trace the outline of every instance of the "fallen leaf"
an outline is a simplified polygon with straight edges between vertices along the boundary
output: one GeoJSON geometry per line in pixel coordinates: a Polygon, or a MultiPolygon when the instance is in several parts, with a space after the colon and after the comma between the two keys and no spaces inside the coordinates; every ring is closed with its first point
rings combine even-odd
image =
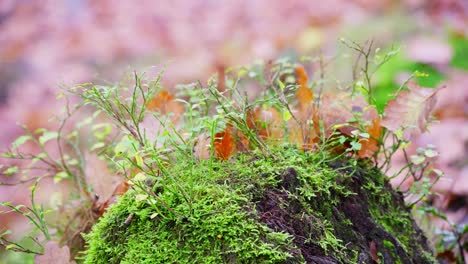
{"type": "Polygon", "coordinates": [[[168,92],[163,90],[156,95],[152,100],[150,100],[146,107],[146,109],[158,112],[162,114],[168,114],[172,112],[171,121],[176,122],[180,116],[184,113],[184,108],[183,104],[175,100],[175,96],[168,92]]]}
{"type": "Polygon", "coordinates": [[[59,247],[58,243],[54,241],[48,241],[45,246],[45,250],[43,255],[36,255],[34,259],[36,264],[48,264],[52,263],[57,264],[66,264],[75,263],[74,261],[70,263],[70,251],[68,247],[68,246],[59,247]]]}
{"type": "Polygon", "coordinates": [[[214,142],[215,153],[218,158],[222,160],[227,160],[231,155],[234,149],[234,140],[229,128],[228,126],[223,132],[216,133],[215,137],[214,142]]]}
{"type": "Polygon", "coordinates": [[[328,135],[336,129],[345,135],[352,136],[351,132],[357,129],[355,122],[355,117],[356,115],[361,122],[372,122],[378,115],[374,107],[369,106],[365,99],[360,96],[351,97],[349,93],[341,93],[337,94],[327,94],[323,96],[319,108],[319,112],[320,118],[323,122],[326,133],[328,135]]]}
{"type": "Polygon", "coordinates": [[[204,133],[200,135],[199,135],[194,146],[194,156],[201,160],[208,160],[210,157],[210,147],[211,141],[210,137],[204,133]]]}
{"type": "Polygon", "coordinates": [[[409,83],[408,85],[409,91],[403,91],[394,99],[390,101],[385,109],[385,115],[381,124],[394,133],[400,130],[404,130],[403,138],[407,140],[426,131],[429,122],[429,118],[436,103],[436,94],[439,89],[430,89],[421,87],[414,83],[409,83]]]}
{"type": "Polygon", "coordinates": [[[296,96],[300,104],[300,108],[304,108],[308,107],[314,98],[313,92],[307,87],[308,77],[306,72],[303,66],[299,64],[295,69],[296,76],[299,87],[297,91],[296,92],[296,96]]]}
{"type": "Polygon", "coordinates": [[[101,217],[104,214],[108,207],[116,201],[117,197],[122,195],[128,190],[130,186],[128,182],[126,180],[122,180],[115,188],[114,191],[110,197],[108,199],[101,203],[98,202],[99,197],[97,195],[95,199],[94,199],[92,207],[92,211],[96,214],[97,217],[101,217]]]}
{"type": "Polygon", "coordinates": [[[382,132],[382,127],[380,124],[380,117],[377,117],[377,118],[373,120],[371,125],[367,126],[366,127],[366,131],[368,135],[369,133],[369,138],[365,139],[366,138],[360,139],[359,143],[361,144],[361,148],[358,152],[358,157],[361,158],[368,158],[373,156],[378,149],[379,147],[379,142],[378,140],[382,132]]]}
{"type": "Polygon", "coordinates": [[[247,117],[247,124],[249,128],[255,130],[258,135],[264,139],[278,139],[283,137],[284,133],[283,120],[281,115],[275,108],[271,107],[263,108],[257,107],[252,111],[248,112],[247,117]]]}

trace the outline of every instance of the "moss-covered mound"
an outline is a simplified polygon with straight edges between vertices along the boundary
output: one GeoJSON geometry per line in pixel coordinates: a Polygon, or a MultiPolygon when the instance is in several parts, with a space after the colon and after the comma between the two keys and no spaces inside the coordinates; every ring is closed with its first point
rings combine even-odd
{"type": "Polygon", "coordinates": [[[146,179],[141,182],[149,188],[147,192],[137,188],[129,191],[105,214],[86,237],[88,244],[84,263],[373,263],[378,259],[379,263],[434,263],[433,258],[422,233],[411,218],[400,194],[393,191],[379,171],[365,164],[352,165],[347,161],[330,161],[324,153],[315,154],[290,148],[275,151],[275,157],[265,158],[261,155],[243,154],[224,162],[212,160],[205,161],[185,160],[170,167],[170,174],[157,179],[146,179]]]}

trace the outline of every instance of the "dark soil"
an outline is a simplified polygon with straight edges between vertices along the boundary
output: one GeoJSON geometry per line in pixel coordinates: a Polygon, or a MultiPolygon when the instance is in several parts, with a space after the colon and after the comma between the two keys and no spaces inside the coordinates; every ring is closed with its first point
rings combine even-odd
{"type": "MultiPolygon", "coordinates": [[[[298,252],[290,252],[296,257],[287,263],[296,263],[301,254],[307,263],[327,264],[336,263],[354,263],[356,259],[347,262],[340,258],[331,254],[327,254],[317,242],[319,242],[309,238],[320,237],[320,232],[316,227],[320,225],[323,219],[307,212],[305,205],[325,216],[330,211],[334,229],[334,235],[343,241],[342,245],[347,245],[358,251],[357,263],[432,263],[427,258],[428,248],[426,239],[420,230],[411,218],[407,219],[412,225],[409,239],[411,243],[404,245],[391,233],[373,219],[370,212],[371,200],[380,194],[372,194],[363,188],[364,184],[368,181],[376,181],[375,184],[379,184],[373,176],[363,170],[355,171],[352,177],[345,177],[339,181],[341,185],[345,185],[356,194],[351,196],[333,195],[337,202],[331,209],[326,210],[325,207],[332,207],[332,202],[319,197],[301,202],[297,189],[301,184],[295,169],[290,166],[280,177],[280,182],[277,186],[268,188],[258,200],[257,205],[257,210],[261,221],[274,230],[288,233],[294,237],[294,242],[298,249],[298,252]],[[345,219],[351,224],[342,224],[345,219]]],[[[393,190],[386,180],[383,180],[383,191],[392,196],[391,203],[387,205],[383,203],[378,205],[384,211],[388,210],[390,206],[408,213],[408,209],[405,205],[402,194],[393,190]]],[[[343,167],[341,163],[337,163],[328,165],[333,168],[343,167]]],[[[350,170],[342,170],[342,175],[351,174],[350,170]]]]}

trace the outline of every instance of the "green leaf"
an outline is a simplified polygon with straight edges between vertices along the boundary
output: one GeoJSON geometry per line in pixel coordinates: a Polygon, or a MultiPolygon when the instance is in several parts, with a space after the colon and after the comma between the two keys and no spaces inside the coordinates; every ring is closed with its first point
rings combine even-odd
{"type": "Polygon", "coordinates": [[[19,137],[12,143],[12,147],[15,148],[17,148],[22,145],[26,142],[31,139],[31,136],[29,135],[24,135],[19,137]]]}
{"type": "Polygon", "coordinates": [[[370,137],[371,136],[367,133],[361,133],[358,135],[362,138],[364,138],[369,139],[370,137]]]}
{"type": "Polygon", "coordinates": [[[73,166],[79,164],[79,161],[76,159],[72,159],[68,161],[68,164],[73,166]]]}
{"type": "Polygon", "coordinates": [[[112,132],[112,125],[105,123],[101,123],[103,124],[99,124],[93,125],[92,129],[95,137],[99,139],[100,140],[102,140],[112,132]]]}
{"type": "Polygon", "coordinates": [[[64,179],[68,178],[68,173],[64,171],[62,171],[58,173],[54,176],[53,180],[55,184],[56,183],[57,183],[63,180],[64,179]]]}
{"type": "Polygon", "coordinates": [[[41,160],[42,159],[43,159],[47,158],[47,154],[43,152],[41,153],[40,153],[34,157],[31,161],[31,164],[33,164],[41,160]]]}
{"type": "Polygon", "coordinates": [[[414,165],[418,165],[422,164],[425,160],[425,157],[420,155],[411,155],[410,157],[411,161],[414,165]]]}
{"type": "Polygon", "coordinates": [[[50,140],[55,139],[58,137],[58,133],[54,131],[45,131],[42,136],[39,137],[39,142],[42,146],[43,145],[50,140]]]}
{"type": "Polygon", "coordinates": [[[6,250],[10,250],[17,247],[17,246],[13,244],[10,244],[5,247],[6,250]]]}
{"type": "Polygon", "coordinates": [[[5,175],[10,175],[14,174],[18,172],[18,167],[16,166],[12,166],[8,168],[5,171],[4,170],[2,174],[5,175]]]}
{"type": "Polygon", "coordinates": [[[444,175],[443,171],[442,171],[438,169],[432,169],[432,173],[433,172],[438,176],[440,177],[444,175]]]}
{"type": "Polygon", "coordinates": [[[135,159],[138,166],[143,167],[144,163],[142,158],[139,154],[135,154],[135,159]]]}
{"type": "Polygon", "coordinates": [[[3,152],[2,155],[2,157],[7,158],[11,158],[16,156],[16,154],[12,152],[3,152]]]}
{"type": "Polygon", "coordinates": [[[291,113],[287,110],[284,110],[283,113],[283,119],[286,121],[290,120],[292,117],[291,113]]]}
{"type": "Polygon", "coordinates": [[[424,151],[424,155],[429,158],[432,158],[437,156],[440,154],[436,151],[431,149],[427,149],[424,151]]]}
{"type": "Polygon", "coordinates": [[[93,151],[97,149],[101,148],[105,146],[105,143],[103,142],[98,142],[94,144],[90,149],[90,151],[93,151]]]}
{"type": "Polygon", "coordinates": [[[246,68],[242,68],[238,71],[237,75],[239,79],[240,78],[244,76],[244,75],[248,73],[248,70],[246,68]]]}
{"type": "Polygon", "coordinates": [[[351,149],[356,151],[360,150],[362,146],[361,143],[360,143],[356,141],[353,141],[349,144],[351,144],[351,149]]]}

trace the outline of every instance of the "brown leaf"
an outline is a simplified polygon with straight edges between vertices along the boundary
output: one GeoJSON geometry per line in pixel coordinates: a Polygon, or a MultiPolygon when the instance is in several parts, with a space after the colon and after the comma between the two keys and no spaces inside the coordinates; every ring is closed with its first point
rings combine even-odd
{"type": "Polygon", "coordinates": [[[254,111],[250,111],[247,115],[247,124],[250,129],[254,129],[261,138],[265,139],[275,139],[282,138],[284,135],[283,120],[281,115],[275,108],[271,107],[266,108],[256,107],[254,111]]]}
{"type": "Polygon", "coordinates": [[[99,197],[97,195],[93,202],[92,209],[93,212],[95,213],[96,217],[100,217],[104,214],[108,207],[116,201],[117,197],[122,195],[127,191],[128,191],[130,184],[125,180],[119,183],[115,188],[112,194],[108,199],[103,202],[102,203],[98,202],[99,197]]]}
{"type": "Polygon", "coordinates": [[[234,149],[234,140],[229,128],[228,126],[223,132],[216,133],[214,143],[215,152],[217,157],[222,160],[227,160],[231,155],[234,149]]]}
{"type": "Polygon", "coordinates": [[[125,180],[121,182],[115,187],[113,194],[111,195],[113,196],[120,196],[127,192],[129,188],[129,183],[125,180]]]}
{"type": "Polygon", "coordinates": [[[323,121],[327,134],[327,135],[334,130],[334,126],[339,126],[338,130],[345,135],[352,136],[351,132],[357,128],[353,121],[355,115],[361,115],[362,117],[361,122],[370,122],[378,116],[377,112],[374,108],[369,106],[365,99],[359,96],[351,97],[349,93],[340,93],[338,94],[327,94],[323,96],[319,109],[320,117],[323,121]]]}
{"type": "Polygon", "coordinates": [[[74,261],[70,263],[70,251],[67,245],[60,248],[58,243],[54,241],[48,241],[45,246],[45,250],[43,255],[36,255],[35,258],[35,263],[38,264],[48,264],[52,263],[57,264],[64,264],[75,263],[74,261]]]}
{"type": "Polygon", "coordinates": [[[311,103],[314,98],[313,92],[307,87],[308,77],[306,72],[303,66],[301,65],[300,65],[295,68],[295,70],[297,81],[298,85],[299,83],[299,88],[296,93],[296,96],[300,104],[301,108],[307,107],[311,103]]]}
{"type": "Polygon", "coordinates": [[[201,160],[208,160],[210,157],[210,147],[211,141],[210,137],[203,133],[204,134],[199,135],[194,146],[194,156],[201,160]]]}
{"type": "Polygon", "coordinates": [[[218,72],[218,84],[217,88],[219,92],[223,92],[226,91],[226,74],[225,72],[226,68],[223,64],[219,63],[216,66],[217,74],[218,72]]]}
{"type": "Polygon", "coordinates": [[[379,263],[378,252],[378,250],[375,242],[372,240],[369,245],[370,253],[371,256],[375,263],[379,263]]]}
{"type": "Polygon", "coordinates": [[[439,89],[435,89],[423,88],[414,83],[409,83],[407,87],[411,90],[409,92],[403,91],[394,99],[390,101],[385,109],[385,115],[381,124],[391,131],[395,133],[400,129],[404,130],[403,138],[408,140],[417,135],[426,131],[426,127],[429,122],[429,118],[436,103],[436,94],[439,89]]]}

